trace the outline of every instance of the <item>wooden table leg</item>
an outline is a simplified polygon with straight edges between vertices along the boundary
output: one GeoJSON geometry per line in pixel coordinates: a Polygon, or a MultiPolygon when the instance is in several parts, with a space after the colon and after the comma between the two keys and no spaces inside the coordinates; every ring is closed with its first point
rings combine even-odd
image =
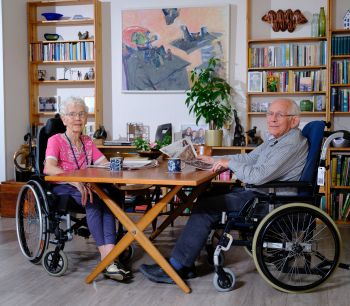
{"type": "Polygon", "coordinates": [[[155,231],[153,231],[149,238],[151,239],[149,240],[154,240],[166,227],[180,215],[181,215],[183,211],[187,208],[191,209],[193,205],[194,200],[201,194],[208,185],[208,183],[204,183],[199,186],[195,188],[192,192],[187,198],[186,202],[179,205],[163,222],[155,231]]]}
{"type": "Polygon", "coordinates": [[[111,262],[125,249],[130,245],[133,240],[136,240],[155,261],[174,281],[185,293],[189,293],[190,289],[166,260],[152,243],[145,235],[143,231],[159,214],[167,204],[182,187],[183,186],[176,186],[160,201],[153,206],[140,220],[136,225],[119,206],[113,201],[95,184],[93,188],[99,196],[128,231],[125,235],[116,245],[112,250],[95,268],[86,278],[86,283],[91,283],[108,265],[111,262]]]}

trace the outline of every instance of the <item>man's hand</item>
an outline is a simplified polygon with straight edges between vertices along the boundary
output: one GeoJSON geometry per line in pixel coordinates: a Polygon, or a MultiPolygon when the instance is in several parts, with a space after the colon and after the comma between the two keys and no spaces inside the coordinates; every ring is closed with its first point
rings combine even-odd
{"type": "Polygon", "coordinates": [[[212,170],[214,172],[224,169],[228,169],[229,159],[223,158],[219,160],[214,163],[212,170]]]}
{"type": "Polygon", "coordinates": [[[202,160],[202,161],[207,163],[214,164],[214,159],[210,156],[203,155],[199,155],[198,154],[197,159],[202,160]]]}

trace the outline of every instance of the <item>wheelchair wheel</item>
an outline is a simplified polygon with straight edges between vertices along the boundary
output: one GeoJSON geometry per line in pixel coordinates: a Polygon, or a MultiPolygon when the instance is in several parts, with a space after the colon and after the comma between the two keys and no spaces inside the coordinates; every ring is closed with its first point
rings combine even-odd
{"type": "Polygon", "coordinates": [[[120,254],[118,258],[121,263],[125,265],[129,263],[133,257],[134,255],[134,247],[132,245],[128,245],[130,246],[120,254]]]}
{"type": "Polygon", "coordinates": [[[282,206],[269,213],[260,223],[255,233],[253,241],[253,255],[255,264],[261,276],[276,289],[286,292],[296,293],[309,291],[315,288],[327,280],[336,269],[338,265],[341,251],[341,240],[339,231],[331,218],[320,209],[308,204],[300,203],[294,203],[282,206]]]}
{"type": "Polygon", "coordinates": [[[49,235],[47,232],[47,228],[48,224],[47,215],[48,206],[45,194],[41,186],[37,181],[31,180],[21,188],[17,199],[16,212],[16,228],[18,241],[23,255],[33,263],[39,263],[45,250],[47,249],[49,241],[49,235]]]}
{"type": "Polygon", "coordinates": [[[227,292],[233,290],[235,283],[235,275],[233,271],[228,268],[223,268],[226,277],[225,279],[221,279],[217,273],[214,274],[213,280],[213,284],[216,290],[220,292],[227,292]]]}
{"type": "Polygon", "coordinates": [[[61,250],[57,253],[53,250],[46,250],[43,256],[42,263],[43,266],[49,275],[57,277],[62,276],[66,271],[68,267],[68,259],[65,253],[61,250]]]}

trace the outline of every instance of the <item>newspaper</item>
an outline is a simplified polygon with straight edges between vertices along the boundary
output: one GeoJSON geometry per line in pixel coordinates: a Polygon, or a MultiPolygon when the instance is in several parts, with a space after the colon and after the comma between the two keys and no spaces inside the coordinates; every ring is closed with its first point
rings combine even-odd
{"type": "Polygon", "coordinates": [[[198,169],[204,170],[208,170],[212,168],[213,164],[204,162],[201,160],[197,159],[197,154],[193,146],[193,144],[189,138],[184,138],[171,144],[160,149],[160,151],[168,156],[168,157],[173,158],[179,158],[187,164],[191,165],[198,169]]]}
{"type": "MultiPolygon", "coordinates": [[[[159,165],[157,160],[146,160],[128,159],[124,159],[123,164],[123,170],[132,170],[149,168],[156,167],[159,165]]],[[[103,168],[108,169],[110,168],[110,164],[108,161],[107,163],[96,165],[89,165],[86,167],[93,168],[103,168]]]]}

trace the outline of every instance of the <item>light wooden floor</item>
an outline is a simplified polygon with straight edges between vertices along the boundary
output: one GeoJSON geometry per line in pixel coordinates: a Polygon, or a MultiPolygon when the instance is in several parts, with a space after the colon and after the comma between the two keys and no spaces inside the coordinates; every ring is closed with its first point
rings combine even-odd
{"type": "MultiPolygon", "coordinates": [[[[259,275],[256,270],[252,259],[248,257],[242,248],[231,249],[226,255],[227,266],[233,269],[236,273],[237,281],[235,290],[227,293],[220,293],[215,290],[212,284],[212,273],[205,263],[204,255],[198,260],[199,272],[201,276],[188,282],[192,290],[192,294],[184,294],[176,285],[156,284],[149,281],[137,270],[141,263],[152,263],[151,259],[137,245],[132,268],[135,277],[130,284],[120,283],[100,277],[93,284],[87,285],[84,280],[88,273],[98,260],[98,255],[93,241],[84,239],[76,236],[71,242],[67,243],[65,250],[69,260],[69,266],[65,275],[58,278],[49,276],[40,265],[34,265],[25,259],[19,249],[16,237],[15,226],[15,219],[0,217],[0,305],[123,305],[128,306],[137,305],[198,305],[202,306],[211,305],[232,305],[236,306],[251,305],[285,306],[300,305],[330,305],[345,306],[350,305],[350,271],[339,269],[331,279],[315,292],[297,295],[282,293],[269,286],[259,275]]],[[[181,221],[176,223],[175,227],[167,229],[157,240],[157,245],[163,254],[168,255],[182,227],[181,221]]],[[[344,244],[344,255],[350,263],[350,227],[341,228],[344,244]]]]}

